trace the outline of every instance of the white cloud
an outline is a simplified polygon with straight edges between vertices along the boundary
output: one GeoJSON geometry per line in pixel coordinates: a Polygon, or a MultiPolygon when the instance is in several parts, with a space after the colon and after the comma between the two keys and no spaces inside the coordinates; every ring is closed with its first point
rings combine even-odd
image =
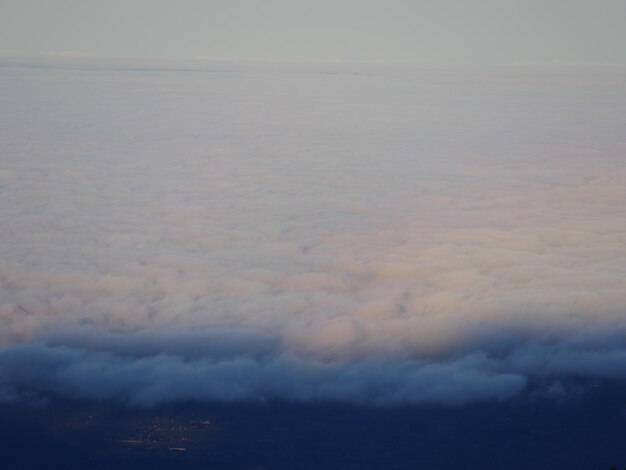
{"type": "Polygon", "coordinates": [[[1,129],[0,208],[0,400],[51,393],[153,404],[175,400],[280,398],[300,400],[334,399],[371,403],[460,403],[513,396],[535,375],[624,378],[618,366],[626,351],[624,306],[626,302],[626,168],[623,164],[626,87],[616,69],[402,69],[394,66],[230,64],[188,65],[176,71],[128,64],[114,68],[91,61],[87,67],[28,68],[7,61],[1,80],[0,104],[8,117],[1,129]]]}

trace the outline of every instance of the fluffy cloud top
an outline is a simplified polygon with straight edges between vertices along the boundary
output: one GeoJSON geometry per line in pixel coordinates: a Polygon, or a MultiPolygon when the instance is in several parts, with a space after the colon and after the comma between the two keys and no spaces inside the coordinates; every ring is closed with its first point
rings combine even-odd
{"type": "Polygon", "coordinates": [[[626,82],[623,68],[532,67],[419,69],[346,65],[298,66],[234,64],[191,65],[179,70],[73,62],[37,64],[5,62],[0,79],[0,102],[5,118],[0,129],[0,219],[0,401],[50,394],[151,405],[180,400],[336,400],[363,403],[456,403],[507,398],[523,391],[532,377],[596,377],[622,379],[626,347],[626,139],[626,82]]]}

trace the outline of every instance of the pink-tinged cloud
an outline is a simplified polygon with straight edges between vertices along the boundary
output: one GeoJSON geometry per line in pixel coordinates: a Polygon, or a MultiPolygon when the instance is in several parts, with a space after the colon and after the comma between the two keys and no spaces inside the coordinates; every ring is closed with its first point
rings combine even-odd
{"type": "Polygon", "coordinates": [[[184,400],[331,400],[378,404],[411,403],[462,403],[507,398],[523,392],[531,378],[583,377],[625,379],[621,366],[626,352],[626,140],[626,87],[621,67],[420,68],[346,65],[196,64],[177,71],[158,64],[125,66],[73,59],[33,63],[6,60],[0,76],[0,105],[6,118],[0,128],[0,219],[0,402],[47,395],[114,400],[145,405],[184,400]]]}

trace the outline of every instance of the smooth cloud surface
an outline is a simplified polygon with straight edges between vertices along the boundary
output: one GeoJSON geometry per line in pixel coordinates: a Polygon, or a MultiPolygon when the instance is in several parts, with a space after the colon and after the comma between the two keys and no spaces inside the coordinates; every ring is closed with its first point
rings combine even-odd
{"type": "Polygon", "coordinates": [[[387,66],[194,63],[168,70],[154,64],[106,64],[78,60],[47,63],[4,61],[0,78],[2,165],[0,169],[0,402],[50,395],[113,400],[147,406],[184,400],[335,400],[368,404],[421,403],[459,404],[515,396],[536,376],[555,384],[561,377],[626,378],[626,205],[626,80],[624,68],[531,67],[410,69],[387,66]]]}

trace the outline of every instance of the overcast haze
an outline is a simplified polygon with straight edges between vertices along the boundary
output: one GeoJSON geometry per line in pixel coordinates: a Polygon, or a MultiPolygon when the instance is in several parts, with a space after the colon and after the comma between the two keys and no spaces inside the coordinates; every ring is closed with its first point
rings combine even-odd
{"type": "Polygon", "coordinates": [[[182,58],[196,57],[289,60],[403,61],[425,63],[497,63],[554,61],[584,63],[626,63],[626,27],[626,2],[619,0],[517,0],[440,0],[392,1],[322,0],[315,1],[187,0],[178,1],[150,0],[112,0],[108,1],[78,0],[0,0],[0,50],[31,55],[66,53],[70,52],[109,57],[182,58]]]}

